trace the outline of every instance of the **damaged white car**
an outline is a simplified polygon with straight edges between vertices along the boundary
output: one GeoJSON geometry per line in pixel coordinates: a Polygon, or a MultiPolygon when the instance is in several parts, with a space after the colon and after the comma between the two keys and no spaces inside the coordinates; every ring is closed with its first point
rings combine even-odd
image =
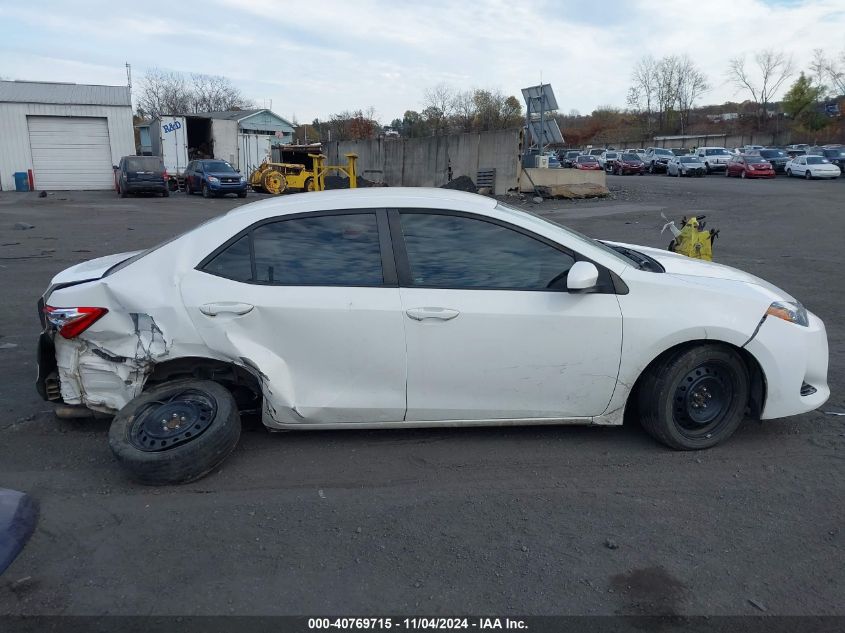
{"type": "Polygon", "coordinates": [[[318,429],[550,424],[619,425],[626,410],[634,411],[650,434],[673,449],[706,449],[731,436],[746,414],[766,420],[811,411],[827,400],[828,347],[824,324],[786,292],[739,270],[650,248],[599,242],[489,198],[443,189],[351,189],[298,195],[245,205],[150,250],[101,258],[69,268],[56,276],[40,303],[44,333],[40,336],[38,389],[45,399],[114,414],[110,446],[134,479],[149,484],[188,482],[216,468],[234,448],[240,435],[239,410],[259,410],[268,429],[318,429]]]}

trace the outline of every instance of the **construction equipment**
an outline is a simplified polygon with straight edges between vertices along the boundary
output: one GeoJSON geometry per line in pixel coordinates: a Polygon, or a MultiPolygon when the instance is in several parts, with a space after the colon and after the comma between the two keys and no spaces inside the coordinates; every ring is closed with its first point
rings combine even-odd
{"type": "Polygon", "coordinates": [[[357,188],[357,155],[353,153],[346,154],[347,165],[325,165],[326,156],[322,154],[314,154],[308,153],[308,157],[312,165],[310,169],[304,164],[264,162],[250,174],[249,183],[254,190],[261,191],[275,195],[300,192],[321,191],[325,190],[325,176],[327,172],[336,171],[346,174],[349,181],[349,188],[357,188]]]}
{"type": "Polygon", "coordinates": [[[673,221],[668,221],[665,215],[660,214],[667,223],[663,227],[661,233],[668,227],[675,238],[668,245],[668,250],[693,258],[702,259],[712,262],[712,255],[713,243],[719,234],[719,230],[705,230],[706,223],[704,221],[705,215],[682,218],[680,230],[673,221]]]}

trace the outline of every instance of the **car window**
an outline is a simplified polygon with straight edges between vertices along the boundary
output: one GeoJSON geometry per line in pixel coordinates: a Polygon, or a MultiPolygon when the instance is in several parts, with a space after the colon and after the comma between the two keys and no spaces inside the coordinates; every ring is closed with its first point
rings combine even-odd
{"type": "Polygon", "coordinates": [[[163,171],[164,168],[161,157],[151,156],[136,156],[124,158],[127,171],[163,171]]]}
{"type": "Polygon", "coordinates": [[[252,266],[249,241],[249,236],[245,235],[220,253],[204,266],[203,270],[210,273],[238,281],[248,282],[253,280],[252,273],[252,266]]]}
{"type": "Polygon", "coordinates": [[[374,213],[352,214],[297,218],[262,225],[251,231],[254,253],[256,282],[289,285],[377,286],[384,284],[377,221],[374,213]]]}
{"type": "Polygon", "coordinates": [[[401,213],[401,224],[410,266],[411,281],[414,286],[449,288],[535,290],[566,289],[566,274],[575,262],[574,257],[534,238],[506,227],[482,220],[459,216],[424,213],[401,213]]]}

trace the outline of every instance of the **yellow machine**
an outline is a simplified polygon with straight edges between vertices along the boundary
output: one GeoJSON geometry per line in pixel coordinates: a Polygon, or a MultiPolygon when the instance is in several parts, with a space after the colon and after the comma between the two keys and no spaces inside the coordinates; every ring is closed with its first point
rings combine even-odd
{"type": "Polygon", "coordinates": [[[690,257],[712,261],[713,242],[719,234],[719,230],[705,230],[704,215],[683,219],[679,230],[672,221],[663,227],[670,228],[674,238],[670,244],[668,250],[690,257]]]}
{"type": "Polygon", "coordinates": [[[249,181],[253,189],[276,195],[286,193],[321,191],[325,190],[325,173],[332,171],[338,171],[347,175],[349,182],[349,188],[357,188],[357,155],[353,153],[346,154],[347,164],[343,166],[325,165],[326,156],[322,154],[309,154],[312,165],[310,170],[305,164],[264,162],[250,174],[249,181]]]}

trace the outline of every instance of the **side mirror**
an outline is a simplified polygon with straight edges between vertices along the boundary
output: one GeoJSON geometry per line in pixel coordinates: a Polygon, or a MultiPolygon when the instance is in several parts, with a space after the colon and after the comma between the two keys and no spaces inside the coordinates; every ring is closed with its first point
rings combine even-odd
{"type": "Polygon", "coordinates": [[[589,290],[595,287],[598,280],[599,272],[597,268],[593,263],[585,261],[578,261],[571,267],[567,276],[567,289],[571,292],[581,292],[589,290]]]}

